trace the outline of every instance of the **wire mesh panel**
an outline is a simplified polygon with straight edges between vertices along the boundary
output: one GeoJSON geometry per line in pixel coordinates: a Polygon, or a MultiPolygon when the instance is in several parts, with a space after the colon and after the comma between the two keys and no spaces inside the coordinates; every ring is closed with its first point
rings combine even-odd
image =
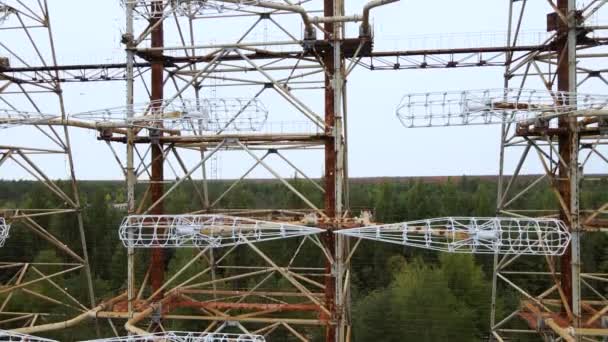
{"type": "Polygon", "coordinates": [[[0,217],[0,247],[3,247],[6,240],[8,239],[9,235],[10,225],[8,224],[4,218],[0,217]]]}
{"type": "Polygon", "coordinates": [[[463,217],[431,218],[430,219],[341,230],[335,233],[354,237],[434,250],[455,253],[486,254],[553,255],[563,255],[570,241],[570,234],[562,221],[554,219],[488,218],[463,217]]]}
{"type": "Polygon", "coordinates": [[[409,128],[418,127],[449,126],[500,124],[505,122],[534,124],[541,120],[546,120],[578,110],[601,110],[608,107],[608,96],[603,95],[575,94],[564,92],[549,92],[545,90],[513,89],[492,89],[488,90],[474,90],[454,92],[443,92],[405,95],[397,109],[397,115],[403,125],[409,128]]]}
{"type": "Polygon", "coordinates": [[[49,339],[42,338],[34,336],[23,334],[12,332],[10,331],[0,330],[0,342],[57,342],[57,341],[49,339]]]}
{"type": "Polygon", "coordinates": [[[102,124],[112,124],[116,126],[131,126],[149,128],[196,132],[239,131],[259,131],[267,120],[268,112],[260,100],[254,98],[250,99],[236,98],[211,98],[209,99],[183,99],[155,101],[137,104],[132,107],[136,117],[131,119],[127,118],[128,107],[118,107],[73,114],[71,118],[94,122],[102,124]]]}
{"type": "Polygon", "coordinates": [[[265,338],[261,335],[241,334],[213,333],[183,332],[165,332],[146,335],[140,335],[120,337],[113,338],[92,340],[87,342],[119,342],[123,341],[128,342],[209,342],[265,342],[265,338]]]}
{"type": "Polygon", "coordinates": [[[321,229],[284,223],[269,222],[244,218],[219,215],[131,215],[124,219],[119,229],[119,236],[125,247],[145,248],[164,247],[184,248],[193,247],[216,247],[231,246],[251,242],[256,242],[316,234],[321,233],[321,229]]]}

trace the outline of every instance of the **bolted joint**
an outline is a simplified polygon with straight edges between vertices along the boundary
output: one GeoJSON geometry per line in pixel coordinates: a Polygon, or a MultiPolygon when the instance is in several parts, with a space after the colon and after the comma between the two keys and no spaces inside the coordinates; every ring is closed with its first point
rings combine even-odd
{"type": "Polygon", "coordinates": [[[123,33],[121,37],[121,43],[126,45],[128,47],[132,47],[134,43],[134,38],[133,34],[129,33],[123,33]]]}
{"type": "Polygon", "coordinates": [[[162,303],[160,302],[156,305],[155,306],[154,311],[151,316],[151,320],[156,324],[160,324],[161,323],[162,315],[162,303]]]}
{"type": "Polygon", "coordinates": [[[150,129],[149,134],[150,139],[152,144],[158,144],[160,143],[161,131],[157,129],[150,129]]]}
{"type": "Polygon", "coordinates": [[[365,24],[360,25],[359,30],[359,38],[361,39],[365,39],[372,40],[373,38],[373,30],[369,23],[367,24],[363,23],[365,24]]]}
{"type": "Polygon", "coordinates": [[[99,134],[100,140],[112,139],[113,133],[111,129],[101,129],[99,132],[100,136],[99,134]]]}
{"type": "Polygon", "coordinates": [[[313,29],[315,28],[309,27],[311,28],[307,27],[306,29],[305,27],[304,37],[304,41],[315,41],[316,39],[316,30],[313,29]]]}

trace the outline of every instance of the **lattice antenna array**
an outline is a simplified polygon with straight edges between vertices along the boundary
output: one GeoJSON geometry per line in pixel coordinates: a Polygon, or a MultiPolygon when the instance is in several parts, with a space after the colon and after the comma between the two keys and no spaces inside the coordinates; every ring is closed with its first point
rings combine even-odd
{"type": "Polygon", "coordinates": [[[608,105],[608,96],[584,94],[577,94],[565,92],[550,92],[546,90],[510,89],[471,90],[456,92],[443,92],[405,95],[398,107],[396,113],[403,125],[409,128],[420,127],[500,124],[504,122],[537,125],[559,116],[571,114],[575,112],[584,115],[583,111],[594,111],[606,109],[608,105]]]}
{"type": "Polygon", "coordinates": [[[0,342],[59,342],[54,340],[42,338],[34,336],[23,334],[12,332],[10,331],[0,330],[0,342]]]}
{"type": "MultiPolygon", "coordinates": [[[[6,221],[3,217],[0,217],[0,247],[3,247],[5,243],[9,236],[10,225],[6,221]]],[[[1,337],[1,333],[0,331],[0,335],[1,337]]]]}
{"type": "Polygon", "coordinates": [[[257,242],[317,234],[323,231],[321,229],[284,223],[269,222],[245,218],[219,215],[131,215],[124,219],[119,229],[119,237],[125,247],[144,248],[153,248],[157,247],[170,248],[202,248],[209,247],[213,248],[243,244],[249,242],[257,242]]]}
{"type": "Polygon", "coordinates": [[[153,101],[134,105],[133,110],[135,117],[131,119],[127,118],[128,107],[117,107],[81,113],[71,115],[71,118],[103,124],[112,124],[116,126],[125,126],[147,128],[158,128],[162,126],[163,129],[172,130],[200,132],[235,131],[259,131],[265,123],[268,117],[268,111],[260,100],[256,98],[249,99],[237,98],[212,98],[208,99],[184,99],[153,101]]]}
{"type": "Polygon", "coordinates": [[[341,230],[335,233],[354,237],[452,253],[487,254],[549,255],[563,255],[570,241],[570,234],[563,222],[555,219],[544,219],[502,218],[448,217],[430,219],[341,230]]]}
{"type": "Polygon", "coordinates": [[[240,342],[266,342],[265,338],[261,335],[241,334],[211,333],[185,332],[180,332],[171,331],[167,332],[157,333],[146,335],[139,335],[92,340],[84,342],[160,342],[240,342]]]}
{"type": "MultiPolygon", "coordinates": [[[[240,10],[245,7],[253,7],[257,6],[261,3],[269,3],[286,4],[280,1],[266,0],[262,1],[258,0],[245,0],[229,2],[218,0],[168,0],[162,12],[157,12],[155,16],[166,16],[174,13],[181,16],[198,16],[208,14],[215,14],[230,11],[240,10]]],[[[153,16],[150,10],[150,4],[156,0],[121,0],[122,5],[132,4],[137,12],[143,16],[148,18],[153,16]]]]}
{"type": "Polygon", "coordinates": [[[44,124],[55,119],[58,119],[62,116],[58,115],[46,114],[35,112],[29,112],[10,109],[0,109],[0,129],[5,128],[11,127],[15,126],[26,125],[44,124]]]}

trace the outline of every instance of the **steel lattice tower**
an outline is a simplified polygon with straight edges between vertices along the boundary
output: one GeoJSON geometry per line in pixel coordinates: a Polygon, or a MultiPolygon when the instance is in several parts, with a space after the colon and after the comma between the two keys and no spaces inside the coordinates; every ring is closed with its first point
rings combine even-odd
{"type": "MultiPolygon", "coordinates": [[[[501,292],[513,289],[523,297],[520,307],[506,317],[491,316],[492,338],[502,342],[513,334],[535,332],[569,341],[608,335],[601,319],[608,310],[608,301],[593,286],[607,278],[580,267],[581,233],[606,228],[606,205],[588,209],[580,203],[585,178],[584,167],[591,157],[605,163],[606,114],[570,112],[530,123],[518,121],[517,110],[530,111],[536,103],[526,103],[524,87],[544,88],[558,106],[576,108],[585,82],[605,81],[605,71],[589,61],[605,58],[601,50],[608,41],[594,32],[606,29],[588,22],[605,7],[605,1],[593,0],[582,8],[573,0],[548,0],[548,39],[539,45],[520,45],[522,24],[528,17],[527,0],[509,0],[509,25],[505,45],[433,50],[374,51],[369,10],[396,1],[372,0],[356,15],[345,13],[344,0],[330,0],[295,3],[288,1],[192,0],[124,0],[126,28],[122,37],[127,57],[125,63],[105,64],[59,65],[56,60],[46,1],[26,9],[0,2],[0,18],[25,33],[37,59],[30,62],[2,43],[9,60],[0,59],[0,95],[7,108],[0,108],[0,127],[20,125],[39,132],[58,148],[0,146],[0,163],[14,161],[66,203],[61,208],[13,209],[0,212],[12,227],[27,226],[76,261],[62,266],[85,274],[90,302],[82,305],[67,290],[61,293],[77,306],[71,317],[39,321],[44,312],[3,313],[12,293],[0,307],[2,325],[24,320],[16,332],[35,333],[64,329],[92,319],[123,322],[129,333],[145,334],[173,321],[204,321],[205,331],[239,330],[244,333],[266,335],[280,329],[305,342],[313,329],[322,331],[326,341],[350,341],[350,260],[361,240],[351,246],[348,236],[405,242],[428,248],[447,232],[459,237],[437,250],[455,251],[454,243],[465,241],[465,252],[480,253],[482,244],[494,255],[493,306],[501,292]],[[388,225],[397,238],[353,217],[348,204],[347,78],[355,67],[382,70],[494,67],[505,68],[504,88],[502,101],[487,108],[502,124],[497,215],[514,218],[489,219],[467,218],[449,218],[388,225]],[[126,181],[128,217],[121,226],[121,238],[128,249],[128,284],[125,293],[98,303],[94,297],[81,210],[68,131],[73,127],[93,130],[109,146],[126,181]],[[223,202],[255,168],[264,169],[306,208],[302,209],[221,209],[223,202]],[[126,81],[126,99],[123,107],[70,114],[63,103],[62,82],[84,81],[126,81]],[[233,184],[214,196],[206,169],[215,154],[237,152],[254,163],[233,184]],[[510,269],[529,255],[544,255],[548,270],[534,274],[548,277],[549,289],[538,295],[512,279],[517,272],[510,269]],[[76,216],[81,252],[35,222],[37,217],[60,214],[76,216]],[[28,155],[41,153],[63,156],[69,162],[69,192],[52,182],[28,155]],[[528,229],[549,229],[548,235],[539,234],[538,244],[547,241],[556,228],[561,233],[552,252],[534,245],[513,244],[516,249],[501,249],[511,238],[497,238],[504,231],[521,232],[522,221],[528,229]],[[324,179],[321,185],[306,175],[289,156],[289,150],[323,150],[324,179]],[[559,207],[550,212],[518,207],[518,199],[541,185],[553,188],[559,207]],[[171,213],[171,195],[186,184],[192,187],[197,209],[187,213],[171,213]],[[536,155],[546,173],[514,194],[525,160],[536,155]],[[268,161],[280,161],[299,174],[317,193],[315,198],[293,186],[268,161]],[[304,127],[272,126],[273,109],[262,101],[281,101],[281,111],[305,121],[304,127]],[[256,243],[272,236],[291,237],[295,248],[289,251],[265,249],[256,243]],[[209,28],[244,27],[231,42],[216,43],[207,35],[209,28]],[[248,96],[237,99],[209,99],[208,88],[237,89],[248,96]],[[187,262],[172,270],[168,266],[177,246],[194,250],[187,262]],[[297,258],[304,252],[317,254],[320,265],[300,265],[297,258]],[[272,28],[281,38],[261,39],[252,36],[263,26],[272,28]],[[36,100],[30,94],[53,96],[59,104],[47,110],[48,100],[36,100]],[[275,281],[284,283],[289,290],[276,290],[267,284],[275,281]],[[346,25],[357,25],[358,35],[347,36],[346,25]],[[29,32],[42,27],[48,34],[33,37],[29,32]],[[538,216],[550,217],[550,226],[540,226],[538,216]],[[299,95],[302,90],[314,90],[314,99],[299,95]],[[520,156],[515,166],[508,164],[512,153],[520,156]],[[215,248],[227,240],[235,243],[224,249],[215,248]],[[243,249],[257,261],[243,260],[243,249]],[[125,146],[125,157],[114,146],[125,146]],[[145,228],[153,234],[140,235],[145,228]]],[[[13,293],[27,288],[26,272],[36,272],[38,281],[57,288],[51,278],[62,273],[46,273],[30,261],[2,260],[4,266],[18,268],[0,291],[13,293]]],[[[61,300],[44,298],[58,305],[61,300]]]]}

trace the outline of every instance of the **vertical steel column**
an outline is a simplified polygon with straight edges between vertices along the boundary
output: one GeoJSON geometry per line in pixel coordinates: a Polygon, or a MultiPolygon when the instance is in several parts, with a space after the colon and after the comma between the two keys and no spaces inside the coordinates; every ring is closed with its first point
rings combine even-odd
{"type": "MultiPolygon", "coordinates": [[[[565,129],[565,133],[560,133],[558,137],[558,148],[561,158],[565,161],[566,165],[560,163],[559,168],[558,191],[568,206],[567,211],[560,208],[560,218],[566,222],[571,229],[572,239],[570,246],[561,259],[561,285],[564,291],[575,318],[574,327],[578,326],[581,312],[580,293],[580,243],[579,194],[579,172],[578,159],[579,139],[576,124],[576,118],[560,117],[558,123],[559,127],[565,129]]],[[[568,23],[560,22],[558,29],[558,34],[562,39],[557,51],[558,59],[557,74],[558,90],[573,93],[577,91],[576,70],[576,0],[558,0],[557,7],[568,19],[568,23]]],[[[575,105],[576,96],[569,99],[571,105],[575,105]]]]}
{"type": "MultiPolygon", "coordinates": [[[[332,83],[334,71],[334,61],[333,50],[329,48],[323,56],[323,60],[325,67],[325,90],[324,95],[325,101],[325,129],[326,137],[324,149],[325,163],[325,184],[324,205],[325,213],[333,221],[328,223],[328,228],[335,228],[336,200],[335,193],[336,189],[335,176],[336,163],[335,140],[332,130],[334,126],[335,119],[334,115],[335,105],[335,90],[332,83]]],[[[325,304],[328,310],[335,316],[335,293],[336,289],[335,284],[336,279],[333,264],[327,260],[325,270],[325,304]]],[[[336,331],[333,322],[334,317],[327,317],[326,313],[321,312],[321,318],[327,321],[325,341],[330,342],[334,342],[336,331]]],[[[323,240],[327,249],[332,256],[335,256],[335,236],[332,231],[328,231],[323,234],[323,240]]],[[[324,0],[324,16],[334,16],[334,0],[324,0]]],[[[324,27],[325,31],[324,36],[325,40],[333,40],[334,24],[330,22],[325,22],[324,27]]]]}
{"type": "MultiPolygon", "coordinates": [[[[339,22],[334,24],[333,31],[333,48],[334,68],[333,77],[334,99],[334,131],[333,129],[336,161],[335,176],[335,218],[336,216],[335,229],[341,228],[341,220],[343,216],[344,167],[345,158],[344,157],[345,143],[344,139],[343,104],[344,66],[341,47],[343,36],[344,23],[339,22]]],[[[348,304],[345,298],[349,298],[348,289],[344,288],[347,268],[346,269],[345,261],[348,245],[345,236],[338,236],[334,239],[336,244],[335,251],[335,264],[334,269],[336,282],[335,289],[335,311],[336,333],[335,331],[336,340],[340,342],[346,341],[346,324],[348,304]]],[[[333,4],[334,8],[333,12],[335,16],[344,16],[344,4],[343,0],[334,0],[333,4]]]]}
{"type": "MultiPolygon", "coordinates": [[[[164,190],[163,182],[164,180],[163,170],[164,158],[162,144],[152,137],[151,142],[151,168],[150,191],[151,203],[155,203],[163,196],[164,190]]],[[[151,64],[151,110],[153,114],[162,109],[161,101],[163,100],[163,86],[164,71],[163,50],[153,52],[151,64]]],[[[162,16],[163,8],[163,0],[158,0],[151,3],[151,17],[149,21],[151,27],[153,28],[151,32],[151,48],[162,48],[164,44],[163,20],[162,16]]],[[[165,263],[165,252],[163,248],[153,248],[151,252],[150,278],[150,282],[153,292],[156,292],[162,285],[164,281],[165,263]]],[[[163,214],[164,210],[162,200],[150,209],[150,214],[155,215],[163,214]]],[[[149,134],[158,136],[163,133],[151,130],[149,134]]],[[[162,297],[162,292],[157,295],[162,297]]]]}
{"type": "MultiPolygon", "coordinates": [[[[131,120],[134,116],[133,106],[134,102],[134,48],[133,44],[134,22],[133,23],[134,2],[128,1],[125,3],[126,11],[126,32],[123,41],[126,45],[126,95],[127,117],[131,120]]],[[[127,201],[128,213],[131,214],[135,213],[135,184],[136,180],[134,166],[134,130],[128,127],[126,150],[127,156],[126,167],[127,201]]],[[[131,319],[133,316],[133,300],[135,299],[134,266],[134,258],[135,252],[133,247],[128,247],[128,314],[131,319]]]]}
{"type": "MultiPolygon", "coordinates": [[[[325,116],[326,132],[329,136],[325,143],[325,196],[324,201],[326,214],[331,220],[327,226],[332,230],[339,229],[343,212],[344,158],[343,122],[342,116],[343,100],[342,96],[344,75],[343,62],[341,50],[342,24],[328,22],[323,25],[326,32],[324,38],[330,41],[332,46],[323,56],[326,71],[325,82],[325,116]]],[[[343,238],[337,237],[332,232],[327,232],[324,237],[325,244],[334,259],[334,264],[328,263],[326,267],[325,293],[326,305],[332,314],[329,319],[326,331],[326,341],[330,342],[339,341],[344,341],[346,337],[344,320],[346,304],[344,299],[343,278],[345,271],[343,256],[346,244],[343,238]]],[[[343,2],[339,0],[324,0],[324,17],[339,16],[343,14],[343,2]]]]}

